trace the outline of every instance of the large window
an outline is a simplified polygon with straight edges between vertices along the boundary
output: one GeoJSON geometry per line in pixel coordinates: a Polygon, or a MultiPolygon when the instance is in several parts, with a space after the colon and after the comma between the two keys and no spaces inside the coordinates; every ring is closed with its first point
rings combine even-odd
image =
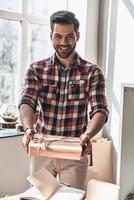
{"type": "Polygon", "coordinates": [[[77,46],[80,54],[82,56],[84,55],[85,39],[86,13],[86,5],[87,0],[83,1],[79,0],[56,0],[58,1],[50,0],[0,0],[0,106],[3,104],[18,104],[19,97],[21,93],[24,82],[25,73],[30,63],[50,56],[53,52],[52,43],[51,45],[50,38],[49,17],[54,11],[61,10],[69,10],[75,12],[76,15],[80,22],[80,28],[81,36],[77,46]]]}
{"type": "Polygon", "coordinates": [[[52,0],[4,0],[0,0],[0,106],[3,104],[18,104],[19,95],[23,86],[25,73],[27,68],[31,62],[50,56],[53,52],[51,43],[49,37],[50,33],[49,24],[49,17],[51,13],[57,10],[62,9],[67,9],[67,0],[58,0],[59,4],[57,4],[52,0]]]}

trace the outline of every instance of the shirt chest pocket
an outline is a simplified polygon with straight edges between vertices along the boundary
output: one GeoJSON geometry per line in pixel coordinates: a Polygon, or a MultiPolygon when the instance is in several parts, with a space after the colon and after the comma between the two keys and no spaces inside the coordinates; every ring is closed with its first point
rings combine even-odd
{"type": "Polygon", "coordinates": [[[57,82],[52,80],[45,80],[42,85],[40,92],[40,97],[44,99],[44,98],[49,100],[53,100],[56,99],[57,89],[57,82]]]}
{"type": "Polygon", "coordinates": [[[86,82],[85,80],[78,80],[80,81],[76,80],[78,81],[74,80],[75,81],[71,80],[73,81],[69,81],[68,88],[68,99],[71,100],[76,100],[83,99],[85,98],[85,94],[86,82]]]}

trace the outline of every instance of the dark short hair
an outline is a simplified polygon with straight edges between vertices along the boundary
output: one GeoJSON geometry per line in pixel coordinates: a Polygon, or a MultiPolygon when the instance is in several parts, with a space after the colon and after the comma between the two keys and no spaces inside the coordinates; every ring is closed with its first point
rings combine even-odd
{"type": "Polygon", "coordinates": [[[75,14],[69,11],[68,11],[60,10],[62,11],[58,11],[54,13],[50,16],[50,27],[53,32],[54,26],[54,24],[60,24],[64,25],[68,24],[72,24],[74,25],[74,29],[76,33],[79,29],[79,22],[77,18],[76,19],[75,14]]]}

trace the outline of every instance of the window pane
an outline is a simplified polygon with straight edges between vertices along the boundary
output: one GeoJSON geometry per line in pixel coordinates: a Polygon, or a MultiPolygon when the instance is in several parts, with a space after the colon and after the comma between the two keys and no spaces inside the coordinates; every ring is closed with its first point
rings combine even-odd
{"type": "Polygon", "coordinates": [[[22,0],[0,0],[0,10],[11,11],[20,13],[21,11],[22,13],[22,0]]]}
{"type": "Polygon", "coordinates": [[[42,15],[47,15],[49,16],[52,12],[63,9],[66,9],[67,0],[58,0],[58,2],[53,0],[29,0],[28,3],[28,10],[29,14],[41,16],[42,15]]]}
{"type": "Polygon", "coordinates": [[[18,86],[17,82],[19,81],[17,80],[18,76],[18,35],[20,27],[20,23],[15,21],[5,20],[0,19],[0,104],[6,103],[8,104],[12,104],[16,103],[17,99],[18,86]]]}
{"type": "Polygon", "coordinates": [[[51,55],[52,53],[52,47],[50,39],[50,34],[49,27],[46,25],[29,24],[28,29],[28,41],[29,57],[29,63],[34,62],[32,61],[37,61],[37,60],[45,58],[51,55]]]}
{"type": "Polygon", "coordinates": [[[39,1],[35,0],[28,0],[28,10],[29,14],[36,15],[46,15],[48,8],[48,0],[37,0],[39,1]]]}

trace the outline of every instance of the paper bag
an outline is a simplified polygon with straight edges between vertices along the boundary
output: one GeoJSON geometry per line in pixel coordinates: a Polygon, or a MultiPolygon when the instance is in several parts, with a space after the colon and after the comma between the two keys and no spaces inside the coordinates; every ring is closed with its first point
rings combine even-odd
{"type": "Polygon", "coordinates": [[[111,141],[106,138],[100,138],[102,139],[93,140],[92,143],[92,166],[89,166],[88,169],[87,178],[86,183],[91,179],[93,178],[98,179],[102,181],[111,182],[113,182],[113,175],[112,158],[112,141],[111,141]]]}

